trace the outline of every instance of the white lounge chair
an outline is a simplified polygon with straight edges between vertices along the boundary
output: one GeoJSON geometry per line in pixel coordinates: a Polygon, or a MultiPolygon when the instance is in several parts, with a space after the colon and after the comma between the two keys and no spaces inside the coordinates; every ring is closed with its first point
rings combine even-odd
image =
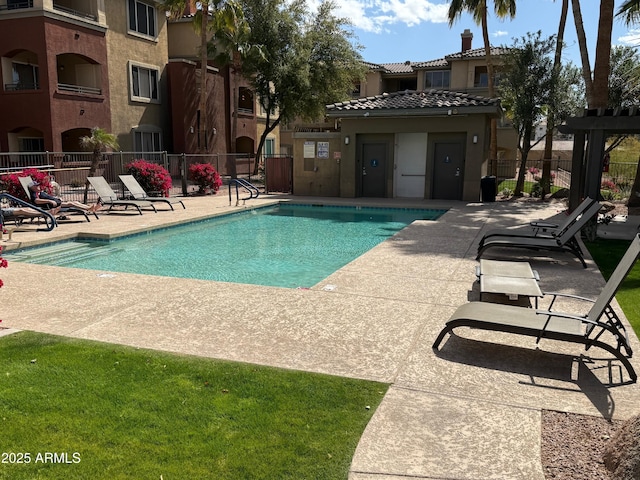
{"type": "Polygon", "coordinates": [[[159,202],[167,204],[173,211],[174,209],[173,205],[179,203],[185,210],[186,208],[182,200],[172,197],[149,197],[137,180],[133,175],[119,175],[120,179],[134,200],[145,200],[151,202],[159,202]]]}
{"type": "Polygon", "coordinates": [[[142,208],[151,208],[155,213],[157,211],[154,205],[150,201],[126,200],[118,199],[117,195],[111,187],[104,177],[88,177],[87,179],[95,190],[103,204],[109,206],[109,211],[111,211],[114,206],[124,206],[125,210],[129,207],[133,207],[137,209],[138,213],[142,216],[142,208]]]}

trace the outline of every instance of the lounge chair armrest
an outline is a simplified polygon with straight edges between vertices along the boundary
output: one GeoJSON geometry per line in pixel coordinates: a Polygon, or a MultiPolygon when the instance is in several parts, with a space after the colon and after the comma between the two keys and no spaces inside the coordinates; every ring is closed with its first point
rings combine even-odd
{"type": "Polygon", "coordinates": [[[543,295],[546,296],[552,296],[553,298],[547,310],[550,311],[558,297],[574,299],[584,301],[591,303],[595,303],[596,300],[572,294],[567,294],[559,292],[544,292],[543,295]]]}
{"type": "Polygon", "coordinates": [[[530,224],[531,226],[543,228],[556,228],[560,225],[553,223],[546,222],[544,221],[531,221],[530,224]]]}
{"type": "Polygon", "coordinates": [[[536,314],[552,317],[563,318],[573,320],[578,320],[582,322],[591,323],[597,323],[590,320],[583,316],[569,314],[561,312],[557,312],[546,310],[536,310],[536,314]]]}

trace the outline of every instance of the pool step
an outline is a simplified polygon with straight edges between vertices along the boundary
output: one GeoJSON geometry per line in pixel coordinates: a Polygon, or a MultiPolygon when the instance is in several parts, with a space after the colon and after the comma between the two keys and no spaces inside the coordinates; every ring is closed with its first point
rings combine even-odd
{"type": "Polygon", "coordinates": [[[54,266],[64,266],[79,260],[106,255],[118,251],[119,249],[110,245],[71,242],[61,244],[53,245],[36,249],[6,255],[7,260],[12,260],[27,263],[53,265],[54,266]]]}

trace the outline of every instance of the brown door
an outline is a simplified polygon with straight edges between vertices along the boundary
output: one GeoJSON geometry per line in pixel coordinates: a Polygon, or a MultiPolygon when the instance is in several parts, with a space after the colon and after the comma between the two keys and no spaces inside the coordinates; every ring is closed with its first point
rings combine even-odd
{"type": "Polygon", "coordinates": [[[434,167],[433,190],[433,199],[458,200],[462,200],[463,184],[464,160],[463,152],[464,150],[462,143],[453,143],[443,142],[434,144],[434,167]]]}
{"type": "Polygon", "coordinates": [[[363,159],[361,175],[362,187],[362,196],[367,197],[386,197],[386,167],[387,143],[366,143],[362,145],[363,159]]]}

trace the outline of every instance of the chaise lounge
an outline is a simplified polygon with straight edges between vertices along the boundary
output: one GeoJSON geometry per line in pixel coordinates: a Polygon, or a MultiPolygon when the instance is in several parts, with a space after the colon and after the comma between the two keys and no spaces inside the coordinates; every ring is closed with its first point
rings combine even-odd
{"type": "MultiPolygon", "coordinates": [[[[90,223],[90,219],[88,215],[87,211],[80,208],[72,207],[61,207],[58,213],[62,216],[67,213],[73,213],[80,214],[84,216],[86,221],[90,223]]],[[[32,176],[27,176],[25,177],[19,177],[19,180],[26,194],[27,198],[31,198],[30,186],[33,181],[32,176]]],[[[98,215],[94,212],[91,213],[98,219],[98,215]]],[[[32,206],[37,207],[37,205],[32,204],[32,206]]]]}
{"type": "Polygon", "coordinates": [[[137,180],[133,175],[119,175],[120,179],[134,200],[145,200],[151,202],[161,202],[167,204],[173,211],[174,209],[173,204],[180,204],[186,210],[185,204],[179,198],[167,197],[149,197],[137,180]]]}
{"type": "Polygon", "coordinates": [[[536,337],[538,343],[541,338],[584,344],[586,350],[593,346],[601,348],[614,355],[624,366],[633,382],[637,381],[637,375],[630,362],[632,352],[625,327],[612,307],[611,302],[624,279],[634,265],[640,253],[640,235],[638,233],[598,297],[595,301],[578,296],[555,293],[547,293],[552,299],[547,310],[541,310],[509,305],[480,302],[470,302],[459,307],[447,322],[433,344],[433,349],[437,351],[445,336],[456,328],[465,327],[536,337]],[[593,303],[587,315],[578,315],[553,311],[553,305],[557,298],[564,297],[586,301],[593,303]],[[606,332],[617,342],[615,347],[601,339],[606,332]]]}
{"type": "Polygon", "coordinates": [[[563,222],[559,223],[553,223],[543,220],[533,221],[526,225],[520,226],[513,228],[507,228],[493,229],[486,232],[479,243],[481,247],[486,241],[494,237],[500,236],[521,237],[530,237],[553,238],[561,234],[569,228],[596,203],[596,200],[586,197],[577,208],[567,215],[563,222]]]}
{"type": "Polygon", "coordinates": [[[102,203],[109,206],[109,211],[111,211],[114,206],[124,206],[126,211],[130,206],[136,208],[139,214],[143,215],[142,208],[150,208],[157,213],[155,206],[151,202],[144,200],[126,200],[118,199],[117,195],[103,176],[99,177],[88,177],[87,179],[94,189],[99,197],[102,203]]]}
{"type": "Polygon", "coordinates": [[[567,252],[574,254],[581,262],[584,268],[587,267],[582,250],[576,237],[591,218],[597,214],[602,206],[597,202],[593,202],[582,214],[565,229],[559,232],[554,236],[544,236],[496,235],[490,237],[479,244],[477,255],[476,259],[480,259],[486,250],[496,247],[513,248],[522,248],[526,249],[567,252]]]}

